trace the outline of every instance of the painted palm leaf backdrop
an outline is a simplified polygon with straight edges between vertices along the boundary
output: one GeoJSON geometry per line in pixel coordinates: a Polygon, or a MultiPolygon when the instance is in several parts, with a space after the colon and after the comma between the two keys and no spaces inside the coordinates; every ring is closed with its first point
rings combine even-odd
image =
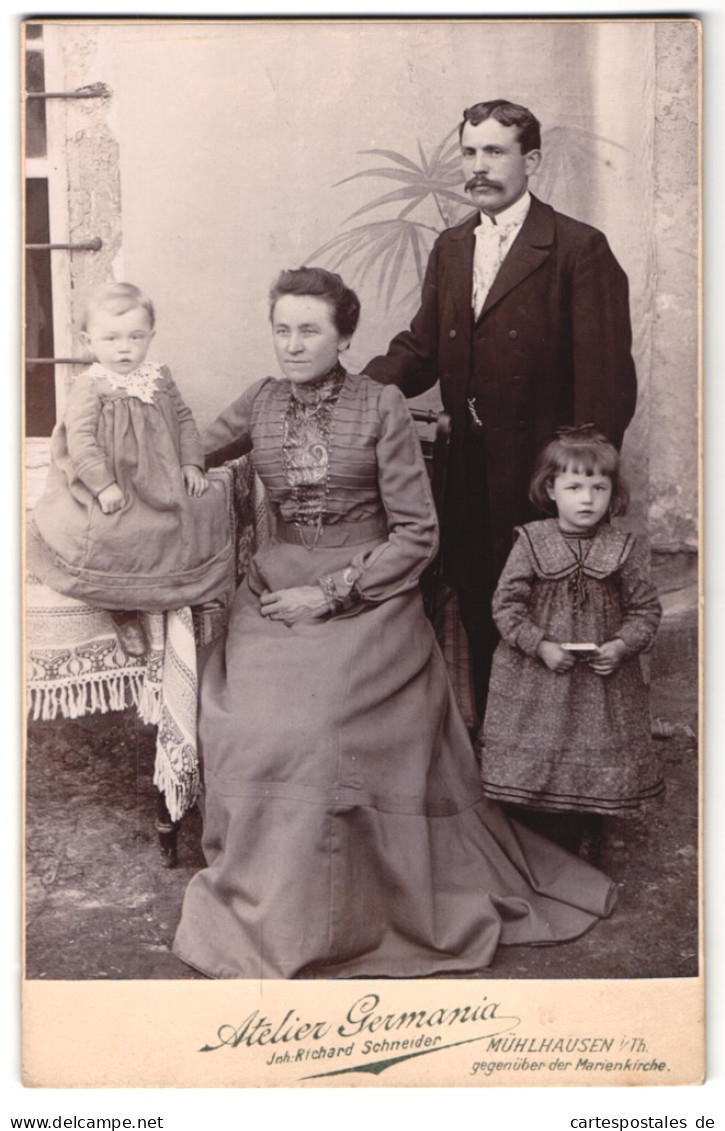
{"type": "MultiPolygon", "coordinates": [[[[358,152],[387,161],[344,178],[333,187],[364,179],[376,178],[394,182],[399,186],[371,199],[344,219],[347,228],[309,255],[307,263],[325,263],[332,271],[344,267],[345,280],[359,286],[372,277],[381,301],[387,308],[395,300],[406,304],[418,295],[430,251],[437,235],[445,228],[460,222],[472,208],[461,187],[460,149],[457,128],[448,133],[428,157],[418,140],[418,161],[391,149],[369,149],[358,152]],[[360,223],[352,223],[375,209],[401,204],[395,215],[360,223]],[[425,221],[411,215],[425,204],[425,221]]],[[[536,193],[544,200],[567,198],[570,185],[582,200],[592,195],[596,178],[601,176],[602,167],[615,168],[610,146],[623,151],[623,146],[577,126],[556,126],[541,134],[545,160],[536,178],[536,193]]]]}

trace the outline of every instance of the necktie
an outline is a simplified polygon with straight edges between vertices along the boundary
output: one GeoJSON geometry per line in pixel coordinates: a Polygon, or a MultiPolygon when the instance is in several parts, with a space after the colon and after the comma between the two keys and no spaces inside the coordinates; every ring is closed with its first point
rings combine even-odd
{"type": "Polygon", "coordinates": [[[516,224],[496,224],[485,217],[475,230],[476,243],[474,253],[472,305],[475,317],[479,316],[494,280],[507,253],[509,236],[516,224]]]}

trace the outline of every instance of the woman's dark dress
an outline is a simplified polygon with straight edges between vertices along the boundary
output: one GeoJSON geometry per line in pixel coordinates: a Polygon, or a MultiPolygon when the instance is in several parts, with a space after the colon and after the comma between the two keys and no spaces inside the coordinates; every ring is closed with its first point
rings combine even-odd
{"type": "Polygon", "coordinates": [[[173,950],[186,962],[211,976],[248,979],[305,976],[417,976],[478,971],[491,963],[499,944],[549,943],[577,937],[612,907],[613,885],[601,873],[506,819],[498,807],[482,797],[477,764],[416,584],[438,546],[436,517],[416,432],[400,391],[342,371],[310,389],[268,379],[252,387],[215,422],[204,437],[207,451],[219,450],[245,434],[252,439],[255,463],[278,519],[276,539],[255,561],[233,604],[227,639],[216,647],[204,670],[201,687],[200,739],[204,768],[204,850],[208,865],[190,882],[173,950]],[[326,592],[337,595],[337,612],[288,627],[259,613],[259,593],[322,581],[326,592]]]}

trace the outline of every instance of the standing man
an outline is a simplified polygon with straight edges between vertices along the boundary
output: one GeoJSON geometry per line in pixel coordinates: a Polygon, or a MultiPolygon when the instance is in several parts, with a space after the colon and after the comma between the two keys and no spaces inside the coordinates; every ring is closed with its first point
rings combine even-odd
{"type": "Polygon", "coordinates": [[[419,395],[439,381],[443,406],[453,419],[442,524],[443,577],[457,591],[463,620],[470,641],[478,711],[483,712],[491,660],[498,638],[490,613],[491,595],[512,543],[513,527],[534,517],[528,499],[528,483],[537,454],[558,426],[591,421],[619,448],[636,404],[636,378],[632,357],[627,278],[600,231],[557,212],[528,192],[528,181],[541,162],[540,123],[528,109],[504,100],[477,103],[465,111],[459,129],[465,189],[478,210],[475,215],[440,235],[432,251],[422,289],[421,306],[409,329],[394,337],[385,356],[375,358],[364,369],[375,380],[399,385],[407,397],[419,395]]]}

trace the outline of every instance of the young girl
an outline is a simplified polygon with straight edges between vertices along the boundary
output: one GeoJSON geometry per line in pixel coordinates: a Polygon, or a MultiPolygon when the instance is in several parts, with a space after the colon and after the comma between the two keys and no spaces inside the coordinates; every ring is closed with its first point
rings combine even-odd
{"type": "Polygon", "coordinates": [[[495,654],[485,720],[479,739],[484,793],[491,798],[540,813],[556,812],[556,819],[519,813],[524,822],[594,861],[598,855],[602,815],[631,816],[664,789],[659,766],[651,750],[648,699],[637,654],[652,643],[662,614],[657,594],[647,577],[645,549],[632,534],[611,527],[607,516],[625,513],[628,493],[620,477],[618,452],[592,425],[560,430],[540,455],[531,482],[530,497],[537,509],[557,515],[516,529],[517,538],[494,595],[493,614],[502,639],[495,654]]]}
{"type": "Polygon", "coordinates": [[[51,438],[51,462],[46,488],[35,509],[30,531],[29,566],[41,581],[57,591],[109,610],[122,646],[128,655],[144,655],[147,644],[138,614],[200,604],[219,596],[227,580],[231,546],[223,485],[206,480],[201,440],[189,408],[185,405],[167,367],[144,360],[154,335],[154,305],[137,287],[127,283],[109,283],[93,291],[87,304],[80,337],[96,361],[72,381],[65,411],[51,438]]]}

